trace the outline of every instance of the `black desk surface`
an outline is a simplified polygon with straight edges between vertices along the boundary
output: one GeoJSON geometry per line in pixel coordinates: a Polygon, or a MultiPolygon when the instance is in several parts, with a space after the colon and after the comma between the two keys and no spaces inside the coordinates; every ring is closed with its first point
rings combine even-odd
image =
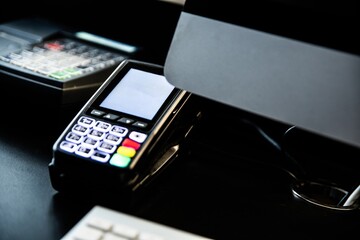
{"type": "MultiPolygon", "coordinates": [[[[189,155],[181,159],[150,186],[148,191],[113,199],[108,197],[58,194],[51,186],[48,170],[52,155],[52,145],[78,108],[69,110],[47,109],[23,103],[16,107],[12,101],[2,98],[0,132],[0,240],[16,240],[25,239],[48,240],[59,239],[95,205],[100,205],[201,235],[216,239],[256,239],[260,238],[313,239],[336,239],[356,236],[360,225],[359,211],[337,211],[312,205],[293,196],[291,189],[291,180],[288,175],[274,164],[278,159],[277,152],[266,143],[251,126],[238,121],[248,114],[202,99],[205,108],[203,121],[198,125],[190,141],[189,155]]],[[[151,39],[145,60],[162,62],[166,54],[161,48],[166,49],[169,43],[179,8],[160,14],[142,9],[138,14],[150,21],[132,22],[137,16],[137,8],[125,8],[122,13],[129,12],[124,16],[133,24],[160,31],[149,36],[140,31],[134,31],[122,21],[122,30],[133,33],[140,45],[151,39]],[[160,23],[167,26],[158,28],[160,23]],[[134,18],[127,18],[133,14],[134,18]]],[[[341,173],[339,178],[344,179],[355,174],[358,169],[344,163],[345,159],[338,158],[333,162],[323,154],[321,158],[309,161],[316,170],[323,173],[329,170],[339,169],[341,173]]],[[[78,14],[75,8],[67,16],[65,23],[81,26],[88,22],[90,26],[96,26],[94,18],[88,15],[83,18],[72,18],[78,14]]],[[[275,135],[283,133],[284,126],[260,120],[261,124],[265,124],[267,130],[275,135]]],[[[4,18],[13,18],[13,12],[3,15],[4,18]]],[[[120,31],[112,31],[117,37],[122,38],[120,31]]],[[[120,9],[109,9],[112,14],[120,9]]],[[[113,20],[121,15],[111,15],[113,20]]],[[[54,17],[53,13],[48,13],[49,18],[54,17]]],[[[74,7],[83,7],[76,3],[74,7]]]]}
{"type": "Polygon", "coordinates": [[[24,114],[9,110],[2,111],[7,117],[0,125],[0,239],[5,240],[30,239],[59,239],[88,211],[97,204],[198,234],[217,239],[245,239],[261,237],[299,239],[336,239],[357,233],[360,222],[359,211],[336,211],[312,205],[294,197],[291,192],[291,182],[289,176],[272,164],[276,158],[276,153],[247,125],[238,124],[239,111],[222,109],[226,107],[204,99],[204,103],[208,108],[201,123],[197,127],[190,141],[189,155],[181,159],[149,186],[149,190],[136,194],[114,198],[97,196],[69,195],[58,194],[52,187],[49,179],[48,166],[52,156],[52,145],[65,125],[72,116],[60,111],[55,113],[39,111],[31,111],[24,114]]]}

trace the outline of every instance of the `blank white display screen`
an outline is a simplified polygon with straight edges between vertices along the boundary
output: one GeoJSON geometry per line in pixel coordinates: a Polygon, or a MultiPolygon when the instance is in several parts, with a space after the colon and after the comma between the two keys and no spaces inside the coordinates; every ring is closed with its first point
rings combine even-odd
{"type": "Polygon", "coordinates": [[[164,76],[136,69],[130,69],[128,72],[103,101],[99,106],[132,115],[150,120],[154,117],[174,88],[174,86],[169,83],[164,76]]]}

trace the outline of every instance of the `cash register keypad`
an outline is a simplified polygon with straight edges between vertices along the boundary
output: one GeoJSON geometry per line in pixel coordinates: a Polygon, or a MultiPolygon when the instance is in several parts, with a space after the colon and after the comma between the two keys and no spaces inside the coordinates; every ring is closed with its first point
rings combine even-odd
{"type": "Polygon", "coordinates": [[[51,40],[29,46],[25,49],[9,53],[3,56],[0,56],[0,60],[48,77],[54,79],[64,81],[76,77],[103,69],[120,63],[125,57],[117,53],[111,52],[88,45],[82,43],[69,38],[61,38],[59,39],[51,40]]]}

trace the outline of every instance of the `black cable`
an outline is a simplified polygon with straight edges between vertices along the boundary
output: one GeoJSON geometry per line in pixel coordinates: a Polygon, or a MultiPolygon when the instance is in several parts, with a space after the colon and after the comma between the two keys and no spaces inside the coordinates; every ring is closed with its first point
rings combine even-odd
{"type": "Polygon", "coordinates": [[[280,143],[277,141],[263,130],[263,129],[253,122],[246,119],[242,119],[242,122],[250,126],[257,131],[258,134],[277,151],[279,155],[280,161],[274,164],[276,165],[289,174],[293,179],[297,181],[305,175],[305,171],[304,170],[295,158],[292,157],[286,150],[284,146],[285,140],[287,139],[285,139],[291,130],[292,131],[295,127],[296,126],[292,126],[286,129],[286,130],[283,134],[280,143]]]}

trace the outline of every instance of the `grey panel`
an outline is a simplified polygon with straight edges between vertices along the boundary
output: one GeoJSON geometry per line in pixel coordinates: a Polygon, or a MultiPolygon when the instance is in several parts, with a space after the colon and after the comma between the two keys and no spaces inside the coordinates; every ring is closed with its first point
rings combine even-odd
{"type": "Polygon", "coordinates": [[[182,11],[165,63],[165,75],[169,82],[178,87],[211,99],[276,120],[293,125],[324,136],[356,146],[360,148],[360,57],[346,53],[286,38],[199,16],[188,13],[182,11]]]}

